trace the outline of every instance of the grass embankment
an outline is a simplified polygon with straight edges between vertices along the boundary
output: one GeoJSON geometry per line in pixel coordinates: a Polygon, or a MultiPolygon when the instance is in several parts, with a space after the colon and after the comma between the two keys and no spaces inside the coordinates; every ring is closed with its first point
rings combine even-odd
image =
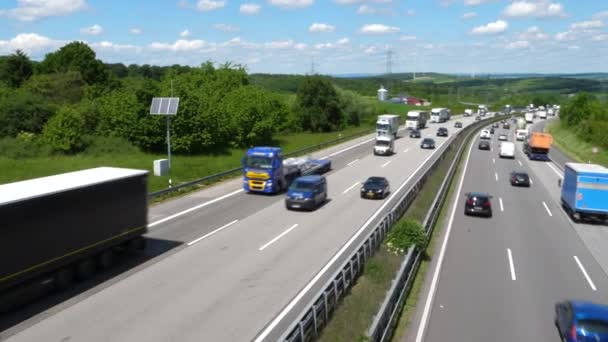
{"type": "MultiPolygon", "coordinates": [[[[166,154],[155,154],[140,152],[125,154],[108,154],[92,155],[82,154],[71,156],[60,155],[34,158],[14,159],[0,156],[0,184],[12,182],[101,166],[123,167],[140,169],[153,170],[153,160],[166,158],[166,154]]],[[[172,155],[172,178],[175,185],[240,166],[240,158],[244,155],[245,149],[230,149],[221,154],[192,156],[172,155]]],[[[299,133],[277,136],[277,141],[286,153],[333,140],[339,137],[370,130],[371,126],[363,126],[359,127],[350,127],[340,132],[322,133],[299,133]]],[[[149,180],[149,192],[165,189],[168,185],[168,177],[151,176],[149,180]]]]}
{"type": "MultiPolygon", "coordinates": [[[[403,254],[389,253],[385,242],[379,250],[371,257],[365,267],[364,271],[336,311],[325,329],[324,329],[320,340],[329,342],[338,341],[348,342],[353,341],[366,341],[365,334],[391,285],[391,281],[395,276],[404,257],[403,254]]],[[[440,163],[437,169],[427,181],[420,193],[415,199],[406,212],[402,220],[411,219],[418,222],[422,222],[440,187],[452,161],[456,154],[456,149],[452,149],[440,163]]],[[[416,304],[416,300],[422,281],[418,278],[424,278],[417,275],[411,291],[406,301],[402,320],[407,318],[416,304]]],[[[428,255],[432,255],[433,249],[433,239],[428,245],[418,274],[424,275],[429,260],[428,255]]]]}
{"type": "Polygon", "coordinates": [[[603,166],[608,166],[608,151],[604,149],[600,148],[598,153],[594,155],[592,152],[593,145],[583,140],[573,131],[562,126],[559,120],[557,120],[548,125],[547,130],[549,132],[554,136],[554,143],[558,148],[572,159],[581,162],[586,162],[590,161],[591,163],[605,165],[603,166]]]}

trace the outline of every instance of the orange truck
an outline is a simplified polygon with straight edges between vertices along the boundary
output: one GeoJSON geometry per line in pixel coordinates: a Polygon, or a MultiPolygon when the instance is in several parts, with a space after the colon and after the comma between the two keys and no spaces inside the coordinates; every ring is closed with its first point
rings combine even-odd
{"type": "Polygon", "coordinates": [[[548,155],[553,142],[553,136],[547,133],[537,132],[531,132],[526,139],[524,143],[524,151],[527,155],[530,160],[540,160],[547,161],[549,160],[548,155]]]}

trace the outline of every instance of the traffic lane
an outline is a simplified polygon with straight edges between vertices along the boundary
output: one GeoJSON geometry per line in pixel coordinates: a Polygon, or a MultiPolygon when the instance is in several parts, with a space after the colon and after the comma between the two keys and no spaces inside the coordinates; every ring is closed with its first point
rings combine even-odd
{"type": "MultiPolygon", "coordinates": [[[[283,263],[283,257],[261,252],[256,248],[272,236],[271,230],[276,229],[276,218],[281,216],[281,222],[285,222],[290,213],[285,211],[280,202],[246,220],[237,223],[230,229],[172,255],[158,263],[87,299],[14,337],[15,340],[27,340],[29,336],[41,336],[61,338],[67,334],[78,340],[97,340],[101,339],[126,340],[138,336],[149,339],[178,336],[185,341],[203,332],[214,340],[232,339],[231,333],[235,319],[250,323],[241,325],[257,331],[283,304],[281,299],[277,299],[277,290],[271,284],[253,285],[250,291],[245,290],[241,280],[248,279],[259,279],[268,274],[281,275],[268,267],[277,262],[290,268],[284,275],[288,279],[279,279],[276,283],[280,290],[296,291],[298,286],[286,286],[288,280],[298,283],[310,278],[311,274],[293,271],[301,264],[318,260],[319,253],[307,254],[291,263],[283,263]],[[197,328],[189,327],[189,331],[183,331],[173,317],[183,317],[187,320],[204,313],[209,314],[205,321],[214,323],[209,325],[198,323],[197,328]],[[116,310],[123,303],[130,303],[129,307],[116,310]],[[77,324],[63,324],[66,322],[80,322],[77,324]],[[251,315],[247,308],[252,309],[255,314],[251,315]],[[199,298],[190,304],[193,298],[199,298]],[[269,260],[259,260],[264,257],[269,260]]],[[[354,210],[352,201],[336,201],[327,205],[343,202],[346,207],[340,211],[349,213],[348,218],[354,219],[353,213],[366,213],[363,207],[378,205],[373,201],[356,201],[354,210]]],[[[323,217],[313,222],[314,214],[321,214],[322,209],[310,216],[312,227],[323,227],[328,221],[323,217]]],[[[346,224],[343,214],[335,225],[347,228],[357,226],[351,222],[346,224]]],[[[351,176],[360,177],[356,168],[350,168],[351,176]]],[[[329,250],[321,244],[319,252],[329,250]]],[[[322,234],[309,234],[303,238],[318,236],[322,234]]],[[[390,169],[401,174],[404,170],[390,169]]],[[[287,250],[282,252],[290,255],[292,251],[287,250]]],[[[309,247],[315,245],[300,242],[309,247]]],[[[282,251],[272,247],[268,250],[282,251]]],[[[317,270],[318,266],[307,269],[317,270]]],[[[243,338],[249,339],[254,333],[243,338]]],[[[333,241],[331,245],[340,246],[333,241]]],[[[298,215],[305,213],[292,213],[298,215]]]]}
{"type": "Polygon", "coordinates": [[[608,244],[608,227],[604,225],[578,223],[574,223],[561,206],[561,189],[558,185],[558,181],[563,175],[562,171],[552,163],[527,161],[528,168],[548,191],[549,195],[547,200],[547,204],[554,215],[562,217],[567,222],[571,230],[576,233],[574,240],[579,243],[582,242],[593,257],[593,261],[589,263],[590,273],[599,273],[608,274],[608,251],[605,246],[608,244]]]}
{"type": "Polygon", "coordinates": [[[509,314],[514,311],[511,294],[516,291],[513,287],[506,252],[506,244],[496,220],[502,214],[495,204],[493,219],[464,216],[464,193],[474,191],[490,191],[490,186],[495,183],[493,173],[487,172],[491,167],[491,152],[478,150],[474,143],[466,172],[461,193],[456,195],[456,205],[454,221],[442,268],[427,330],[426,341],[494,341],[503,340],[502,336],[511,336],[514,341],[524,341],[514,327],[518,326],[517,315],[509,314]]]}

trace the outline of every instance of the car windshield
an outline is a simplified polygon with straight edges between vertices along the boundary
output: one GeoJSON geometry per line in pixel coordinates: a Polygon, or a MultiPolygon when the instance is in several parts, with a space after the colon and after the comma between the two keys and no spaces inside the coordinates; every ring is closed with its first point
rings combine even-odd
{"type": "Polygon", "coordinates": [[[408,115],[407,118],[408,121],[417,121],[419,120],[419,116],[412,116],[408,115]]]}
{"type": "Polygon", "coordinates": [[[391,142],[382,140],[377,140],[376,142],[376,146],[389,146],[391,142]]]}
{"type": "Polygon", "coordinates": [[[434,141],[430,139],[424,139],[423,142],[423,144],[430,144],[434,143],[434,141]]]}
{"type": "Polygon", "coordinates": [[[603,337],[604,336],[608,335],[608,321],[598,320],[594,320],[588,319],[590,320],[579,320],[577,325],[580,330],[584,331],[588,334],[597,334],[603,337]]]}
{"type": "Polygon", "coordinates": [[[296,180],[290,187],[289,189],[292,191],[298,191],[303,192],[312,191],[314,187],[314,183],[310,182],[300,181],[296,180]]]}
{"type": "Polygon", "coordinates": [[[372,187],[382,186],[384,183],[384,179],[380,178],[370,178],[366,180],[365,185],[366,186],[374,186],[372,187]]]}
{"type": "Polygon", "coordinates": [[[385,124],[377,124],[376,129],[379,130],[388,130],[390,126],[391,125],[385,124]]]}
{"type": "Polygon", "coordinates": [[[258,156],[250,155],[245,158],[245,167],[249,168],[270,169],[272,168],[272,158],[264,156],[258,156]]]}

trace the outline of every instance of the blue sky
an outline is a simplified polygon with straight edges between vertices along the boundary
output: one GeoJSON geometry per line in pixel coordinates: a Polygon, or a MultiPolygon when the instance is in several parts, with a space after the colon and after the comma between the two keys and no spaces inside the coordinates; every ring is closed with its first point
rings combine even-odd
{"type": "Polygon", "coordinates": [[[393,51],[393,72],[429,71],[457,73],[542,72],[608,72],[608,0],[341,0],[253,0],[249,1],[219,0],[1,0],[0,5],[0,54],[7,54],[19,48],[36,60],[70,41],[79,40],[89,43],[104,62],[114,62],[164,65],[177,64],[198,65],[208,59],[219,63],[230,61],[246,65],[251,72],[290,73],[307,73],[314,58],[317,72],[329,74],[350,73],[376,73],[385,71],[387,50],[393,51]]]}

